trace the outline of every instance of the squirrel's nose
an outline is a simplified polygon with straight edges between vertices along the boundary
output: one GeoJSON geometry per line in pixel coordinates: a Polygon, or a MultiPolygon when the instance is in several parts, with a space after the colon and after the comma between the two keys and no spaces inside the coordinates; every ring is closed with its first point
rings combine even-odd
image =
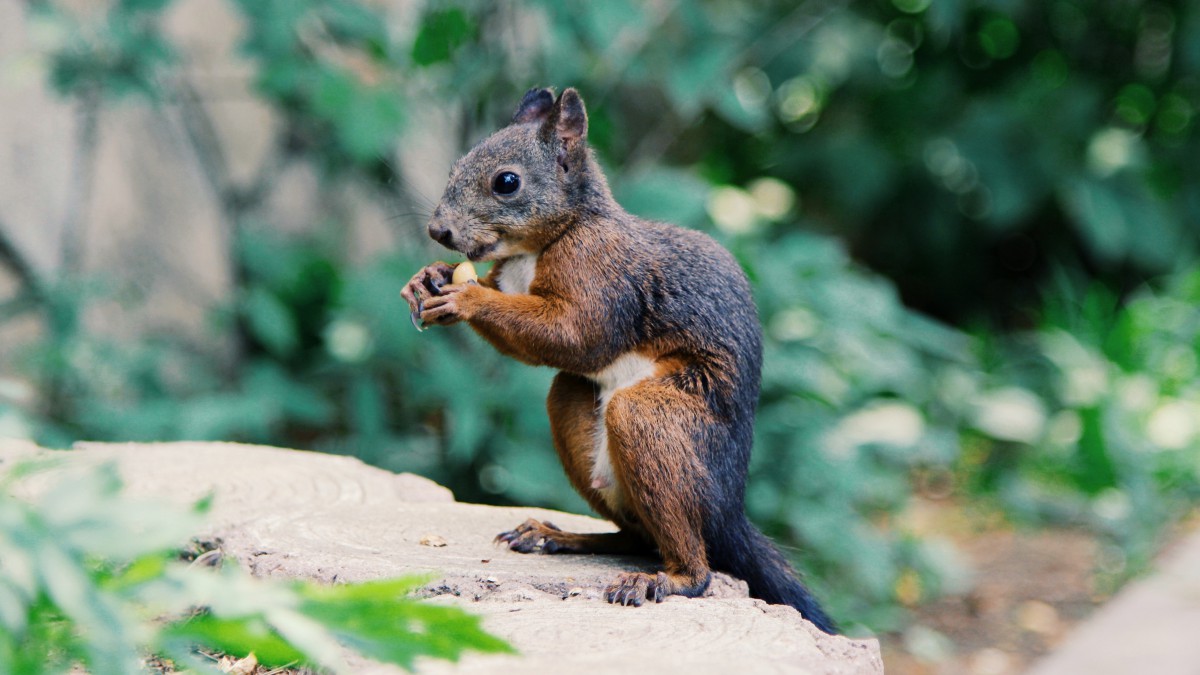
{"type": "Polygon", "coordinates": [[[431,222],[428,227],[428,231],[431,238],[432,238],[447,248],[451,248],[452,234],[449,228],[435,222],[431,222]]]}

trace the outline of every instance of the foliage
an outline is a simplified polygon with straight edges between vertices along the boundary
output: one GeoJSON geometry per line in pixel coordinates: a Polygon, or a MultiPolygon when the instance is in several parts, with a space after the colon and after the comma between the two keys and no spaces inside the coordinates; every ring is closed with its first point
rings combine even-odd
{"type": "MultiPolygon", "coordinates": [[[[607,166],[618,200],[635,213],[709,231],[733,249],[753,279],[766,333],[766,367],[748,509],[781,542],[801,548],[800,562],[843,620],[885,629],[898,624],[900,600],[932,596],[960,575],[945,545],[890,527],[923,481],[945,482],[968,495],[991,497],[1021,518],[1086,524],[1112,534],[1122,555],[1144,558],[1162,524],[1196,499],[1195,442],[1179,420],[1195,412],[1195,279],[1179,271],[1195,260],[1200,209],[1196,110],[1200,108],[1200,11],[1185,2],[967,1],[587,3],[417,3],[411,13],[357,0],[234,2],[245,28],[239,51],[253,66],[254,95],[280,118],[271,156],[248,188],[231,181],[186,76],[186,59],[158,27],[171,2],[123,0],[92,16],[55,2],[37,3],[40,20],[62,28],[49,50],[54,82],[65,96],[139,94],[178,105],[228,226],[235,291],[213,322],[214,342],[233,343],[232,357],[167,334],[121,343],[56,319],[113,299],[104,285],[73,278],[43,285],[34,297],[56,338],[27,346],[24,373],[50,401],[0,409],[0,427],[27,431],[47,443],[92,439],[238,439],[349,453],[390,469],[418,471],[452,487],[461,498],[585,509],[557,468],[541,403],[551,374],[508,362],[463,328],[415,333],[397,299],[402,282],[438,253],[414,241],[364,262],[348,254],[335,213],[314,215],[307,232],[285,236],[274,228],[263,196],[280,167],[299,162],[318,169],[326,196],[353,184],[394,210],[429,206],[401,170],[418,112],[438,111],[464,146],[503,123],[523,90],[535,84],[576,85],[589,101],[589,139],[607,166]],[[1128,294],[1146,278],[1174,271],[1176,281],[1128,294]],[[909,306],[958,323],[958,329],[930,321],[909,306]]],[[[419,235],[422,219],[404,214],[400,226],[419,235]]]]}
{"type": "Polygon", "coordinates": [[[917,575],[927,595],[935,595],[941,578],[959,576],[961,564],[936,540],[920,542],[900,529],[873,525],[907,509],[916,477],[923,472],[947,473],[958,452],[957,433],[969,402],[960,398],[951,383],[975,378],[968,338],[902,308],[890,283],[851,267],[842,247],[820,236],[792,234],[774,242],[733,242],[748,270],[760,280],[757,298],[767,332],[766,367],[757,427],[753,488],[748,494],[750,514],[782,534],[782,540],[800,543],[812,583],[827,587],[836,615],[857,617],[871,626],[896,625],[901,580],[917,575]]]}
{"type": "Polygon", "coordinates": [[[376,9],[361,3],[343,1],[265,2],[241,0],[236,4],[247,20],[248,31],[242,46],[246,53],[258,61],[257,87],[263,96],[276,103],[287,114],[292,134],[324,155],[324,160],[331,163],[374,162],[391,146],[403,120],[403,92],[398,48],[376,9]]]}
{"type": "Polygon", "coordinates": [[[65,672],[77,663],[96,675],[137,673],[146,654],[170,659],[177,667],[211,671],[195,653],[196,648],[240,654],[254,653],[263,666],[310,665],[344,673],[340,643],[366,656],[412,670],[417,656],[456,660],[466,649],[487,652],[512,651],[505,643],[481,630],[478,619],[455,608],[425,604],[407,596],[422,580],[411,578],[329,586],[301,581],[283,583],[251,578],[233,565],[215,571],[179,560],[177,547],[200,526],[203,506],[186,512],[138,502],[119,494],[119,481],[112,466],[65,472],[31,504],[9,495],[13,479],[30,471],[27,465],[9,473],[4,493],[0,493],[0,624],[0,671],[16,675],[65,672]]]}
{"type": "Polygon", "coordinates": [[[57,34],[56,41],[63,46],[54,59],[50,79],[59,90],[84,96],[99,93],[118,96],[136,93],[153,96],[158,89],[156,78],[158,71],[172,62],[174,51],[158,29],[157,18],[172,0],[118,0],[105,9],[96,8],[86,17],[64,10],[55,3],[37,2],[32,5],[36,17],[57,34]]]}
{"type": "Polygon", "coordinates": [[[1118,290],[1192,262],[1200,242],[1191,224],[1197,218],[1195,113],[1200,103],[1200,16],[1189,3],[1026,2],[876,3],[825,21],[802,46],[761,67],[781,119],[774,121],[794,133],[767,133],[768,144],[748,146],[743,166],[764,155],[774,174],[799,187],[802,200],[826,229],[847,238],[856,254],[897,281],[909,301],[938,315],[961,319],[986,314],[1009,324],[1027,325],[1041,286],[1059,266],[1088,271],[1118,290]]]}
{"type": "Polygon", "coordinates": [[[977,416],[975,427],[992,437],[992,442],[968,442],[960,463],[975,492],[996,495],[1014,515],[1036,522],[1047,520],[1082,525],[1107,534],[1117,546],[1108,552],[1107,572],[1120,579],[1140,570],[1150,560],[1163,527],[1187,514],[1200,497],[1200,389],[1197,385],[1197,365],[1200,361],[1200,319],[1194,310],[1200,298],[1200,275],[1195,270],[1172,277],[1162,289],[1142,288],[1123,303],[1101,286],[1083,293],[1065,292],[1049,302],[1044,325],[1036,331],[1005,338],[990,345],[989,381],[1005,387],[1003,397],[993,399],[996,414],[977,416]]]}

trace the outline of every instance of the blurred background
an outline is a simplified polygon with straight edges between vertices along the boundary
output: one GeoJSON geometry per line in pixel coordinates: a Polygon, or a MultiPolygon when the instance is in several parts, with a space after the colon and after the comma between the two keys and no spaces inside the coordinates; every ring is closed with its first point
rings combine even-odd
{"type": "Polygon", "coordinates": [[[506,120],[529,86],[578,87],[590,108],[590,140],[627,210],[710,232],[735,253],[752,279],[766,334],[766,362],[748,504],[752,517],[788,549],[838,620],[855,634],[879,633],[891,672],[1020,672],[1194,522],[1200,491],[1200,274],[1194,265],[1200,246],[1200,8],[1195,3],[1124,0],[608,1],[602,3],[339,0],[0,0],[0,434],[64,448],[76,440],[238,440],[350,455],[391,470],[420,472],[452,488],[459,499],[587,511],[567,483],[551,447],[543,400],[553,373],[505,360],[464,327],[415,332],[398,290],[422,264],[449,257],[423,234],[452,161],[506,120]]]}

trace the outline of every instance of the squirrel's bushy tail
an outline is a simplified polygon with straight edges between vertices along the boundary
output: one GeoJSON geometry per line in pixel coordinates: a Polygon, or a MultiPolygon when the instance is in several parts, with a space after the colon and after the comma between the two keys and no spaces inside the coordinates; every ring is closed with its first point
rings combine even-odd
{"type": "Polygon", "coordinates": [[[770,604],[788,605],[798,610],[803,617],[828,634],[837,634],[836,624],[827,616],[817,601],[803,584],[788,561],[775,545],[751,523],[743,517],[737,524],[723,532],[718,542],[709,542],[710,562],[715,569],[727,572],[747,582],[751,597],[759,598],[770,604]]]}

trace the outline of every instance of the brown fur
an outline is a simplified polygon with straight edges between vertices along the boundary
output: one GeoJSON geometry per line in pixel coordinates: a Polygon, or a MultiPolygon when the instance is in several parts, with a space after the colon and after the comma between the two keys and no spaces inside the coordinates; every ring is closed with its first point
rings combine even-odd
{"type": "Polygon", "coordinates": [[[617,392],[609,403],[606,416],[610,453],[618,481],[625,489],[636,520],[658,546],[665,564],[665,573],[671,584],[666,594],[696,595],[707,587],[710,575],[703,536],[704,496],[701,486],[705,483],[707,470],[696,454],[695,440],[712,421],[701,400],[680,390],[665,379],[652,379],[617,392]],[[655,448],[656,452],[646,452],[645,448],[655,448]]]}

